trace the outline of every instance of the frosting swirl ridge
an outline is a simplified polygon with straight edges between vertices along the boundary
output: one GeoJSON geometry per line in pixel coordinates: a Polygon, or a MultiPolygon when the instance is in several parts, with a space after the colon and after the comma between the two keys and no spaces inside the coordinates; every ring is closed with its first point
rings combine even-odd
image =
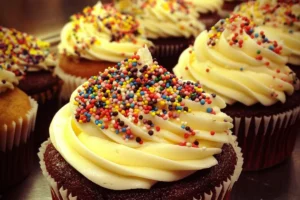
{"type": "Polygon", "coordinates": [[[96,76],[92,77],[72,94],[69,104],[59,111],[54,118],[50,127],[51,141],[63,157],[76,169],[91,181],[103,187],[115,190],[120,190],[141,188],[148,189],[159,180],[169,182],[181,179],[199,170],[215,166],[217,162],[213,155],[220,153],[222,145],[229,142],[230,128],[233,127],[231,118],[219,110],[225,106],[225,102],[216,95],[205,93],[199,84],[180,80],[153,61],[150,53],[146,48],[139,50],[138,54],[117,64],[114,68],[110,68],[96,76]]]}
{"type": "Polygon", "coordinates": [[[152,45],[151,41],[146,40],[143,34],[143,28],[134,17],[117,12],[112,6],[104,6],[99,2],[93,7],[88,7],[84,9],[82,14],[77,14],[72,17],[72,21],[66,24],[63,29],[61,35],[61,42],[59,45],[59,53],[71,56],[85,58],[91,60],[101,60],[113,62],[117,62],[133,55],[138,49],[146,44],[148,45],[152,45]]]}
{"type": "Polygon", "coordinates": [[[265,1],[261,0],[254,2],[246,2],[241,4],[235,8],[234,12],[250,18],[253,22],[260,26],[259,28],[267,34],[269,38],[278,40],[282,40],[286,49],[287,49],[292,53],[289,57],[289,63],[296,65],[300,65],[300,17],[300,3],[287,3],[275,1],[265,1]]]}
{"type": "Polygon", "coordinates": [[[206,90],[214,92],[220,95],[228,104],[232,104],[238,101],[249,106],[259,102],[264,105],[268,106],[280,101],[284,103],[286,99],[285,93],[291,95],[294,90],[293,84],[296,84],[296,78],[294,73],[286,66],[288,51],[282,47],[281,43],[269,39],[267,35],[262,31],[258,31],[255,25],[248,18],[235,15],[228,19],[219,21],[209,32],[205,31],[198,36],[193,47],[184,51],[180,57],[177,65],[174,69],[175,74],[187,80],[200,80],[206,90]]]}

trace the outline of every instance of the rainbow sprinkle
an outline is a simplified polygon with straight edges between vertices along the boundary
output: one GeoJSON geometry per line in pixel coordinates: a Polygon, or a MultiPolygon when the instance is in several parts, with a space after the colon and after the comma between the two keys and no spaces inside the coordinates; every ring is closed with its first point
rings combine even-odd
{"type": "MultiPolygon", "coordinates": [[[[159,117],[164,120],[178,120],[181,113],[190,113],[192,109],[185,105],[183,100],[186,99],[199,103],[199,105],[207,105],[211,104],[216,95],[206,95],[199,83],[194,83],[189,81],[185,82],[179,79],[174,75],[169,72],[155,61],[149,65],[143,65],[140,61],[140,55],[135,55],[130,58],[118,63],[113,67],[107,69],[102,73],[97,76],[91,77],[77,92],[74,103],[77,107],[75,114],[75,119],[80,123],[88,123],[92,121],[96,125],[101,129],[108,129],[113,130],[116,134],[121,135],[124,140],[134,140],[140,144],[144,144],[142,138],[136,136],[128,124],[121,120],[119,116],[122,115],[128,119],[133,123],[147,130],[149,137],[158,134],[161,130],[159,124],[154,124],[153,120],[145,119],[145,115],[159,117]]],[[[197,133],[183,121],[181,127],[184,133],[182,136],[183,140],[179,145],[187,146],[198,147],[199,142],[195,141],[191,143],[186,140],[197,133]]],[[[205,112],[215,115],[217,113],[209,106],[205,112]]],[[[210,133],[214,136],[214,130],[210,133]]]]}

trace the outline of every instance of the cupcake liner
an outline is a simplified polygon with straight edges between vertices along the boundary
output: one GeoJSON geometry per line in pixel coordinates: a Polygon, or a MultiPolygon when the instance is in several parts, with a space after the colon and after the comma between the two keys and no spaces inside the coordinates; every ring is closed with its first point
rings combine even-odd
{"type": "Polygon", "coordinates": [[[64,83],[62,87],[62,90],[60,96],[60,101],[68,101],[73,91],[80,85],[84,83],[84,82],[88,80],[80,77],[79,77],[67,74],[59,67],[57,66],[55,69],[55,74],[57,75],[62,79],[64,83]]]}
{"type": "Polygon", "coordinates": [[[177,55],[179,54],[187,48],[189,46],[185,43],[181,43],[183,44],[159,44],[155,46],[154,51],[154,57],[158,59],[158,58],[163,57],[167,57],[177,55]]]}
{"type": "Polygon", "coordinates": [[[55,98],[59,95],[63,85],[63,81],[61,80],[60,80],[57,85],[52,86],[51,88],[43,92],[30,95],[32,98],[36,100],[39,104],[40,105],[47,103],[47,101],[50,101],[55,98]]]}
{"type": "Polygon", "coordinates": [[[16,121],[12,121],[12,126],[8,126],[7,124],[1,125],[0,130],[0,191],[1,191],[23,179],[30,171],[31,166],[34,153],[33,152],[33,146],[32,142],[34,137],[32,133],[34,130],[37,111],[38,105],[36,101],[29,97],[29,100],[32,108],[28,112],[25,118],[20,118],[16,121]]]}
{"type": "Polygon", "coordinates": [[[300,119],[300,106],[286,112],[270,116],[256,117],[237,117],[231,116],[234,121],[234,134],[237,136],[240,147],[241,146],[245,161],[244,166],[244,170],[249,171],[258,170],[268,168],[278,164],[288,158],[291,154],[293,150],[295,143],[297,132],[299,125],[296,121],[300,119]]]}
{"type": "MultiPolygon", "coordinates": [[[[243,157],[241,152],[241,148],[238,147],[238,144],[235,136],[231,136],[231,142],[230,142],[234,149],[236,153],[237,157],[237,162],[233,175],[229,177],[226,181],[224,181],[217,187],[208,193],[205,193],[203,197],[200,197],[199,200],[212,200],[216,199],[220,200],[229,198],[230,192],[233,186],[233,185],[237,180],[241,173],[242,169],[243,161],[243,157]]],[[[47,180],[50,186],[51,190],[52,199],[55,200],[75,200],[78,198],[75,196],[71,194],[73,193],[68,192],[68,190],[62,187],[60,188],[58,187],[58,183],[54,180],[48,172],[44,161],[44,154],[46,150],[46,148],[51,142],[52,141],[48,140],[42,144],[39,151],[38,155],[40,159],[40,165],[43,174],[47,180]]],[[[193,197],[193,200],[197,200],[198,198],[193,197]]]]}

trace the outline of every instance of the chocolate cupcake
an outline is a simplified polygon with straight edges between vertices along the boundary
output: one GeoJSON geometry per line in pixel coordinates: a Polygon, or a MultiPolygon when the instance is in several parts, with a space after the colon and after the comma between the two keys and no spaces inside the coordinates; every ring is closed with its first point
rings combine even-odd
{"type": "Polygon", "coordinates": [[[299,1],[273,1],[271,2],[261,1],[257,1],[244,3],[237,7],[234,12],[250,18],[253,22],[260,26],[261,31],[263,31],[267,34],[269,38],[273,39],[282,40],[284,43],[284,47],[289,51],[291,55],[289,56],[288,65],[297,75],[297,77],[300,77],[300,17],[299,19],[300,11],[300,5],[299,1]]]}
{"type": "Polygon", "coordinates": [[[258,30],[254,23],[247,18],[238,15],[234,15],[230,18],[225,20],[221,20],[209,31],[205,31],[198,36],[193,47],[186,50],[181,56],[177,65],[174,69],[175,74],[186,80],[200,81],[206,91],[212,92],[222,97],[228,105],[223,111],[233,118],[234,122],[234,126],[233,133],[238,136],[238,140],[241,145],[245,160],[244,169],[249,170],[257,170],[267,168],[275,165],[286,159],[291,155],[297,133],[300,106],[299,101],[299,94],[294,93],[294,84],[299,83],[294,73],[286,64],[288,57],[283,55],[285,50],[281,43],[268,39],[269,36],[258,30]]]}
{"type": "Polygon", "coordinates": [[[248,0],[224,0],[224,2],[222,8],[219,12],[219,15],[223,18],[229,17],[229,16],[236,6],[248,0]]]}
{"type": "Polygon", "coordinates": [[[56,63],[54,55],[50,53],[49,48],[50,48],[50,44],[25,33],[20,32],[14,29],[11,29],[0,27],[0,65],[14,66],[18,68],[17,75],[22,74],[23,76],[19,83],[19,88],[38,102],[39,108],[37,117],[36,130],[37,135],[36,137],[36,141],[39,147],[41,142],[48,138],[47,130],[54,115],[59,108],[58,99],[62,83],[60,79],[53,74],[53,68],[55,67],[56,63]]]}
{"type": "Polygon", "coordinates": [[[0,194],[8,189],[8,188],[24,179],[29,173],[31,169],[33,157],[35,154],[33,151],[33,140],[34,136],[32,132],[34,128],[37,109],[37,103],[33,99],[29,97],[22,91],[13,85],[18,84],[18,79],[13,72],[7,70],[7,69],[15,71],[19,70],[14,66],[4,64],[0,64],[0,138],[0,194]]]}
{"type": "Polygon", "coordinates": [[[72,16],[71,21],[65,25],[61,33],[61,42],[58,47],[60,56],[58,66],[55,71],[64,82],[63,90],[61,96],[63,102],[67,102],[72,92],[81,84],[87,80],[91,76],[96,74],[100,71],[104,71],[107,67],[112,66],[120,60],[132,55],[141,47],[145,45],[151,46],[153,44],[144,38],[142,29],[137,21],[131,16],[120,13],[110,6],[104,6],[99,2],[93,7],[88,7],[84,9],[82,13],[72,16]]]}
{"type": "Polygon", "coordinates": [[[157,63],[153,61],[148,48],[141,48],[137,54],[94,76],[74,91],[70,99],[70,103],[63,107],[55,116],[50,127],[50,140],[43,144],[39,153],[41,168],[51,187],[53,199],[108,199],[112,200],[119,199],[145,200],[156,199],[223,199],[228,196],[233,185],[240,173],[243,159],[234,137],[231,135],[232,119],[219,110],[225,106],[224,101],[217,96],[204,93],[199,83],[185,82],[178,79],[157,63]]]}
{"type": "Polygon", "coordinates": [[[199,16],[196,10],[192,8],[190,4],[181,0],[177,1],[173,0],[137,0],[133,2],[125,0],[117,0],[115,3],[115,7],[121,11],[135,15],[139,21],[145,28],[147,38],[153,42],[155,49],[153,56],[166,68],[171,71],[175,65],[180,54],[185,49],[193,42],[195,37],[203,30],[205,29],[205,25],[199,22],[198,18],[199,16]]]}
{"type": "Polygon", "coordinates": [[[211,28],[214,24],[218,22],[221,18],[219,14],[220,10],[221,11],[223,3],[223,0],[184,0],[189,3],[190,3],[193,8],[199,13],[199,20],[203,23],[204,23],[207,29],[211,28]]]}

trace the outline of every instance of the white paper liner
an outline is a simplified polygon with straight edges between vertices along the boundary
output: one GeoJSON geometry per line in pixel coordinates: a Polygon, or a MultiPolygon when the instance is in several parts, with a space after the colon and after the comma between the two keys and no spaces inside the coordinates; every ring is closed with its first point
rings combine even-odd
{"type": "Polygon", "coordinates": [[[12,121],[12,128],[8,129],[8,125],[4,124],[0,126],[0,151],[4,152],[12,150],[13,147],[17,147],[22,143],[26,143],[31,134],[34,130],[36,118],[37,113],[38,105],[36,101],[30,97],[29,98],[31,108],[28,112],[25,117],[25,121],[21,116],[17,121],[12,121]]]}
{"type": "MultiPolygon", "coordinates": [[[[203,198],[201,196],[199,200],[211,200],[216,199],[221,200],[225,198],[231,190],[234,184],[238,179],[242,171],[243,159],[241,149],[238,145],[236,138],[236,136],[231,136],[230,143],[234,149],[236,153],[237,158],[237,162],[233,175],[221,184],[208,194],[205,194],[203,198]]],[[[41,145],[38,155],[40,160],[40,165],[43,174],[47,180],[51,188],[51,191],[53,199],[62,200],[75,200],[78,198],[77,197],[68,192],[67,189],[63,188],[64,187],[59,188],[57,183],[51,176],[48,172],[44,161],[44,154],[46,150],[46,147],[51,143],[50,139],[49,139],[41,145]]],[[[197,198],[193,198],[193,200],[198,200],[197,198]]]]}
{"type": "Polygon", "coordinates": [[[257,170],[267,168],[275,165],[281,162],[287,158],[292,153],[294,140],[293,139],[297,134],[296,126],[300,119],[300,106],[299,106],[291,110],[278,114],[272,116],[254,117],[247,117],[243,118],[230,116],[234,119],[234,134],[237,136],[239,144],[243,151],[245,160],[244,167],[245,170],[257,170]]]}
{"type": "Polygon", "coordinates": [[[64,84],[63,84],[60,96],[60,100],[64,101],[68,101],[73,91],[76,90],[77,87],[82,84],[86,81],[89,80],[84,78],[83,78],[67,74],[58,66],[55,69],[54,73],[61,79],[63,80],[64,84]]]}

